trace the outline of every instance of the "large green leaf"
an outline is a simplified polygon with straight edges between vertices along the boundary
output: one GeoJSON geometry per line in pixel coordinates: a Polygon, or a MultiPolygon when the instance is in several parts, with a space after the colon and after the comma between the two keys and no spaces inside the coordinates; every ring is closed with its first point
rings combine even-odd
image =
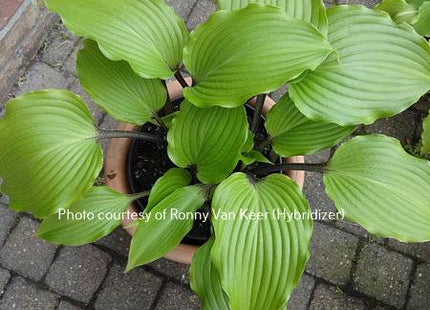
{"type": "Polygon", "coordinates": [[[65,209],[44,219],[37,232],[38,237],[52,243],[70,246],[77,246],[92,243],[107,235],[120,225],[124,214],[129,204],[137,197],[126,196],[115,191],[107,187],[92,187],[82,198],[77,201],[66,211],[65,209]]]}
{"type": "Polygon", "coordinates": [[[12,100],[6,104],[6,113],[4,118],[0,120],[0,175],[4,180],[1,190],[5,194],[10,196],[11,200],[10,207],[17,211],[30,211],[37,217],[43,217],[51,215],[61,208],[67,208],[90,188],[101,170],[103,161],[101,147],[94,138],[97,134],[90,111],[81,98],[67,91],[59,90],[47,90],[28,93],[12,100]]]}
{"type": "Polygon", "coordinates": [[[416,8],[419,8],[423,3],[429,1],[427,0],[407,0],[408,3],[412,5],[416,8]]]}
{"type": "Polygon", "coordinates": [[[385,0],[378,4],[375,8],[382,11],[387,12],[396,23],[405,22],[410,24],[416,21],[418,17],[418,10],[412,5],[408,3],[404,0],[385,0]]]}
{"type": "Polygon", "coordinates": [[[423,120],[423,130],[421,136],[421,145],[422,143],[421,150],[421,154],[425,155],[426,154],[430,154],[430,116],[429,116],[423,120]]]}
{"type": "Polygon", "coordinates": [[[295,106],[287,93],[280,100],[269,112],[265,124],[266,128],[272,140],[272,147],[277,154],[285,157],[288,156],[302,155],[314,153],[334,145],[342,139],[354,132],[355,126],[348,126],[344,127],[334,124],[310,120],[303,115],[295,106]]]}
{"type": "Polygon", "coordinates": [[[337,51],[338,55],[332,54],[326,62],[298,82],[292,85],[290,91],[290,96],[301,112],[311,119],[320,120],[345,125],[364,123],[369,124],[379,118],[391,116],[402,111],[414,103],[425,93],[430,89],[430,47],[426,41],[412,30],[408,25],[394,23],[387,14],[360,6],[338,6],[328,10],[329,24],[329,40],[337,51]]]}
{"type": "Polygon", "coordinates": [[[418,21],[412,25],[414,26],[414,27],[418,33],[424,36],[430,36],[430,1],[427,1],[423,3],[419,9],[418,16],[418,21]]]}
{"type": "Polygon", "coordinates": [[[236,173],[220,184],[216,190],[212,202],[213,214],[212,221],[215,233],[215,241],[212,251],[212,261],[220,275],[222,286],[229,298],[229,303],[231,310],[278,310],[285,305],[292,291],[299,281],[309,255],[309,244],[312,232],[312,222],[309,218],[310,210],[309,205],[295,183],[285,175],[279,174],[273,174],[256,183],[242,173],[236,173]],[[287,216],[295,213],[304,215],[302,219],[289,221],[287,216]],[[267,214],[266,218],[256,216],[267,214]],[[223,215],[230,215],[224,219],[223,215]],[[281,216],[285,213],[285,219],[281,216]]]}
{"type": "Polygon", "coordinates": [[[84,48],[79,51],[77,61],[77,69],[79,78],[84,89],[98,105],[112,116],[121,121],[140,125],[145,123],[152,118],[154,114],[164,106],[167,96],[166,89],[160,80],[154,79],[145,79],[137,75],[125,61],[111,61],[102,54],[95,41],[86,40],[84,48]]]}
{"type": "Polygon", "coordinates": [[[338,209],[344,211],[347,218],[362,225],[371,233],[383,237],[390,237],[406,242],[421,242],[430,240],[430,161],[416,158],[406,153],[398,140],[380,135],[372,135],[370,136],[359,136],[342,145],[337,151],[328,166],[328,171],[324,178],[327,193],[335,202],[338,209]]]}
{"type": "Polygon", "coordinates": [[[252,4],[244,9],[233,11],[218,11],[204,24],[200,25],[192,34],[184,52],[184,63],[193,77],[194,86],[184,89],[184,96],[194,104],[201,107],[217,105],[228,107],[237,107],[256,94],[269,92],[275,90],[287,81],[296,78],[304,71],[308,69],[315,69],[327,56],[333,49],[320,32],[308,23],[291,18],[279,8],[275,7],[252,4]]]}
{"type": "Polygon", "coordinates": [[[229,310],[228,302],[228,298],[222,288],[219,275],[212,263],[211,258],[211,252],[214,241],[212,236],[203,246],[198,249],[194,255],[189,271],[190,283],[191,288],[198,296],[203,305],[202,310],[229,310]]]}
{"type": "Polygon", "coordinates": [[[193,228],[193,219],[188,216],[183,219],[179,217],[187,214],[191,214],[198,210],[204,203],[206,199],[206,195],[204,187],[195,185],[197,186],[191,186],[179,188],[155,206],[150,213],[147,214],[146,220],[141,220],[131,243],[129,258],[127,268],[127,272],[136,267],[149,263],[163,256],[176,247],[185,236],[193,228]]]}
{"type": "Polygon", "coordinates": [[[191,181],[191,175],[187,170],[179,168],[172,168],[166,172],[163,176],[158,179],[152,188],[148,199],[148,203],[145,209],[145,212],[149,212],[159,203],[165,198],[171,194],[176,190],[182,187],[189,185],[191,181]]]}
{"type": "Polygon", "coordinates": [[[328,23],[325,5],[322,0],[218,0],[217,2],[219,10],[235,10],[245,8],[248,4],[253,3],[276,6],[281,8],[289,15],[295,18],[309,22],[319,29],[322,33],[327,34],[328,23]]]}
{"type": "Polygon", "coordinates": [[[104,55],[112,60],[126,60],[139,75],[146,78],[168,78],[172,76],[182,59],[182,50],[188,39],[188,33],[184,23],[163,0],[77,0],[48,0],[47,5],[49,9],[59,14],[65,24],[75,35],[87,37],[97,41],[104,55]]]}
{"type": "Polygon", "coordinates": [[[212,184],[219,183],[229,175],[237,165],[240,155],[242,147],[247,139],[248,131],[248,125],[246,117],[245,110],[243,106],[231,109],[219,107],[205,108],[198,108],[187,101],[183,101],[181,105],[179,114],[175,117],[171,128],[168,133],[168,154],[170,159],[179,167],[186,167],[195,165],[197,169],[197,177],[202,182],[212,184]]]}

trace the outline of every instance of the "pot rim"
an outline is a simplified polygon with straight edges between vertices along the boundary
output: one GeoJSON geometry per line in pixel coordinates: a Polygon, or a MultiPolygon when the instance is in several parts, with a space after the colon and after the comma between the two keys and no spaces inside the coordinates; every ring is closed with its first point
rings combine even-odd
{"type": "MultiPolygon", "coordinates": [[[[124,138],[119,139],[111,139],[108,145],[105,158],[104,173],[105,181],[107,186],[123,194],[130,194],[127,169],[128,159],[128,153],[131,145],[132,139],[124,138]]],[[[163,257],[176,262],[186,264],[190,264],[193,256],[199,246],[181,243],[174,249],[163,257]]],[[[127,215],[122,222],[123,228],[127,231],[130,236],[133,236],[138,227],[130,227],[134,221],[135,215],[138,211],[134,204],[130,204],[127,210],[127,215]]],[[[167,83],[168,92],[172,102],[183,97],[183,88],[176,80],[167,83]]],[[[305,171],[288,171],[287,173],[299,186],[302,190],[305,176],[305,171]]],[[[137,130],[138,126],[132,124],[120,123],[115,129],[133,131],[137,130]]],[[[263,114],[266,114],[275,103],[270,97],[266,96],[266,98],[263,109],[263,114]]],[[[293,163],[304,163],[304,156],[294,156],[296,157],[286,158],[283,161],[293,163]]],[[[192,80],[189,77],[185,79],[190,86],[192,80]]],[[[251,104],[255,104],[255,98],[250,101],[251,104]]]]}

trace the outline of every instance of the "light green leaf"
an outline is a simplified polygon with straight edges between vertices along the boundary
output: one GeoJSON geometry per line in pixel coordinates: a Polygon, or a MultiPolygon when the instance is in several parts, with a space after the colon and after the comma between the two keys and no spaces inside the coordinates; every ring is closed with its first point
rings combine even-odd
{"type": "Polygon", "coordinates": [[[421,155],[430,154],[430,116],[429,116],[423,120],[423,130],[421,136],[421,155]]]}
{"type": "Polygon", "coordinates": [[[192,229],[193,223],[193,219],[188,217],[182,220],[174,214],[182,215],[186,213],[193,213],[199,209],[204,203],[206,199],[206,194],[204,188],[200,186],[181,187],[175,191],[155,206],[147,217],[147,221],[140,221],[137,231],[132,239],[127,269],[129,271],[134,268],[151,262],[163,256],[176,247],[188,232],[192,229]],[[155,214],[163,214],[164,211],[166,215],[159,218],[155,214]]]}
{"type": "Polygon", "coordinates": [[[328,24],[325,5],[322,0],[244,0],[217,0],[219,10],[235,10],[244,8],[251,3],[255,3],[280,7],[290,16],[310,23],[319,29],[323,34],[327,33],[328,24]]]}
{"type": "Polygon", "coordinates": [[[410,24],[416,21],[418,17],[418,10],[413,6],[408,3],[404,0],[384,0],[374,8],[388,13],[394,21],[398,23],[405,22],[410,24]]]}
{"type": "Polygon", "coordinates": [[[416,8],[418,9],[423,3],[429,1],[427,0],[407,0],[408,3],[412,5],[416,8]]]}
{"type": "Polygon", "coordinates": [[[308,23],[291,18],[280,9],[275,7],[252,4],[244,9],[233,11],[219,11],[212,15],[207,22],[197,27],[192,34],[184,52],[184,63],[193,77],[194,86],[184,89],[184,96],[197,106],[202,107],[217,105],[225,107],[236,107],[242,104],[250,98],[261,93],[268,93],[277,89],[284,83],[299,76],[302,72],[308,69],[316,69],[332,50],[331,46],[320,32],[308,23]]]}
{"type": "Polygon", "coordinates": [[[345,216],[351,220],[360,224],[371,233],[383,237],[395,238],[404,242],[422,242],[430,240],[430,162],[426,160],[417,158],[406,153],[398,140],[380,135],[358,136],[342,145],[337,151],[329,163],[327,173],[324,178],[327,193],[335,202],[338,210],[344,210],[345,216]]]}
{"type": "Polygon", "coordinates": [[[185,100],[181,105],[179,114],[175,117],[171,128],[168,133],[168,154],[170,159],[178,166],[184,168],[190,166],[195,165],[197,169],[197,176],[200,181],[207,184],[215,184],[220,182],[227,177],[237,165],[242,147],[245,143],[248,133],[248,125],[244,106],[231,109],[219,107],[215,107],[203,109],[195,106],[185,100]]]}
{"type": "Polygon", "coordinates": [[[182,60],[182,50],[188,39],[188,32],[183,21],[163,0],[76,0],[72,1],[66,0],[48,0],[47,5],[50,10],[60,15],[66,27],[76,35],[90,38],[96,41],[104,55],[111,60],[126,60],[137,74],[146,78],[159,78],[166,79],[171,77],[182,60]]]}
{"type": "Polygon", "coordinates": [[[101,147],[94,138],[98,135],[94,125],[91,113],[81,98],[67,91],[61,90],[47,90],[31,92],[9,101],[6,105],[6,113],[4,118],[0,120],[0,177],[4,179],[4,183],[1,188],[3,193],[10,196],[11,200],[10,207],[17,211],[30,211],[37,217],[45,217],[57,212],[61,208],[67,208],[90,189],[101,169],[103,162],[101,147]]]}
{"type": "Polygon", "coordinates": [[[229,310],[228,302],[228,298],[222,288],[220,278],[217,271],[213,265],[211,259],[211,252],[214,241],[212,236],[204,245],[197,250],[193,257],[189,272],[190,284],[191,288],[198,296],[203,305],[202,310],[229,310]]]}
{"type": "Polygon", "coordinates": [[[418,21],[414,24],[413,25],[417,32],[422,35],[425,36],[430,36],[430,1],[423,3],[419,9],[418,17],[418,21]]]}
{"type": "Polygon", "coordinates": [[[68,210],[63,209],[58,213],[50,216],[44,219],[37,232],[37,236],[51,243],[71,246],[78,246],[95,242],[110,233],[121,224],[122,216],[128,206],[135,198],[123,195],[107,187],[102,187],[93,187],[80,199],[73,204],[68,210]]]}
{"type": "Polygon", "coordinates": [[[191,180],[191,176],[187,170],[179,168],[172,168],[167,171],[163,176],[158,179],[152,188],[148,199],[148,203],[145,209],[145,212],[149,212],[159,203],[168,196],[178,189],[186,186],[190,184],[191,180]]]}
{"type": "Polygon", "coordinates": [[[281,174],[272,174],[256,184],[243,173],[236,173],[220,184],[216,190],[212,201],[213,217],[212,221],[215,233],[215,241],[212,251],[212,261],[220,275],[222,286],[229,298],[229,303],[231,310],[278,310],[285,305],[292,291],[298,283],[302,274],[309,255],[309,245],[313,224],[309,218],[310,210],[309,205],[296,184],[286,176],[281,174]],[[288,221],[287,215],[295,214],[305,215],[299,220],[288,221]],[[220,216],[226,212],[232,212],[237,216],[231,216],[226,219],[220,216]],[[255,216],[259,214],[267,214],[266,218],[251,218],[253,211],[255,216]],[[285,219],[281,216],[285,213],[285,219]]]}
{"type": "Polygon", "coordinates": [[[287,93],[280,100],[273,108],[269,110],[265,124],[267,130],[272,140],[272,147],[277,154],[285,157],[290,156],[311,154],[332,146],[349,135],[354,131],[355,126],[348,126],[344,127],[334,124],[311,120],[305,117],[295,106],[287,93]]]}
{"type": "Polygon", "coordinates": [[[414,103],[425,93],[430,89],[430,47],[424,39],[418,35],[407,25],[394,23],[385,13],[359,6],[338,6],[328,10],[329,24],[329,40],[337,51],[339,59],[333,54],[322,65],[298,82],[291,86],[290,95],[299,110],[309,118],[344,125],[364,123],[369,124],[379,118],[392,116],[402,111],[414,103]]]}
{"type": "Polygon", "coordinates": [[[268,159],[260,152],[256,150],[252,150],[246,153],[242,153],[242,154],[240,158],[244,165],[250,165],[256,162],[259,162],[271,164],[273,163],[268,159]]]}
{"type": "Polygon", "coordinates": [[[84,48],[79,51],[77,61],[77,69],[79,78],[84,90],[88,93],[98,106],[115,118],[121,121],[141,125],[145,123],[159,110],[164,106],[167,96],[166,90],[161,81],[154,79],[145,79],[137,75],[125,61],[112,61],[105,57],[100,51],[96,42],[86,39],[84,48]]]}

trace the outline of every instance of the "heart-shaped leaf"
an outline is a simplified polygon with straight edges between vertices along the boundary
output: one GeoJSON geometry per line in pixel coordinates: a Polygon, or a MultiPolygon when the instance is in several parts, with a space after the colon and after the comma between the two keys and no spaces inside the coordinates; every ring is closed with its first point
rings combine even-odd
{"type": "Polygon", "coordinates": [[[272,174],[256,184],[243,173],[236,173],[221,183],[215,191],[212,203],[213,214],[212,221],[215,233],[215,241],[212,251],[212,261],[221,278],[222,286],[228,297],[231,310],[278,310],[285,306],[290,294],[299,281],[309,255],[309,244],[312,232],[312,222],[309,217],[310,213],[309,205],[298,188],[297,184],[283,174],[272,174]],[[288,221],[288,215],[297,214],[296,220],[288,221]]]}
{"type": "Polygon", "coordinates": [[[199,26],[194,30],[184,51],[184,63],[193,77],[194,86],[184,89],[184,96],[197,106],[202,107],[217,105],[227,107],[236,107],[242,104],[250,98],[261,93],[267,93],[277,89],[284,83],[299,76],[302,72],[308,69],[316,69],[332,50],[330,45],[319,31],[308,23],[290,18],[281,8],[251,4],[244,9],[233,11],[217,11],[206,23],[199,26]]]}
{"type": "Polygon", "coordinates": [[[159,203],[168,196],[178,189],[186,186],[190,184],[191,180],[191,176],[187,170],[179,168],[172,168],[167,171],[163,176],[158,179],[152,188],[148,199],[148,203],[145,209],[145,212],[149,212],[159,203]]]}
{"type": "Polygon", "coordinates": [[[77,70],[80,81],[84,89],[99,106],[113,117],[121,121],[141,125],[145,123],[154,116],[154,114],[164,106],[167,96],[166,90],[161,81],[156,79],[145,79],[137,75],[125,61],[111,61],[102,54],[95,41],[86,40],[84,48],[79,51],[77,61],[77,70]]]}
{"type": "Polygon", "coordinates": [[[425,155],[426,154],[430,154],[430,116],[429,116],[423,120],[423,130],[421,136],[421,154],[425,155]]]}
{"type": "Polygon", "coordinates": [[[227,177],[237,165],[240,155],[242,147],[247,139],[248,133],[248,125],[244,106],[230,109],[220,107],[204,108],[198,108],[186,100],[181,105],[179,114],[174,119],[171,128],[168,133],[168,154],[170,159],[178,166],[183,168],[195,165],[197,169],[197,176],[200,181],[207,184],[215,184],[220,182],[227,177]]]}
{"type": "Polygon", "coordinates": [[[217,2],[219,10],[235,10],[244,8],[251,3],[255,3],[280,7],[289,15],[295,18],[309,22],[319,29],[322,33],[327,34],[328,23],[325,5],[322,0],[246,0],[248,1],[240,0],[218,0],[217,2]]]}
{"type": "Polygon", "coordinates": [[[405,22],[410,24],[416,21],[418,17],[418,10],[412,5],[408,3],[404,0],[384,0],[374,8],[388,13],[394,21],[399,23],[401,22],[405,22]]]}
{"type": "Polygon", "coordinates": [[[188,39],[188,32],[183,21],[163,0],[72,0],[48,0],[47,5],[49,9],[61,16],[64,23],[75,35],[87,37],[97,41],[101,50],[106,57],[112,60],[126,60],[137,74],[146,78],[161,78],[165,79],[171,77],[182,60],[182,50],[188,39]]]}
{"type": "Polygon", "coordinates": [[[347,218],[360,224],[371,233],[383,237],[395,238],[405,242],[422,242],[430,240],[430,161],[414,157],[405,152],[398,140],[380,135],[358,136],[342,145],[337,151],[329,163],[327,172],[324,178],[327,194],[334,200],[338,209],[344,211],[347,218]]]}
{"type": "Polygon", "coordinates": [[[291,86],[290,95],[292,99],[301,112],[311,119],[346,125],[365,123],[369,124],[379,118],[391,116],[402,111],[414,103],[425,93],[430,89],[430,47],[426,41],[405,24],[396,24],[385,13],[360,6],[338,6],[328,10],[329,24],[329,40],[337,51],[337,57],[333,53],[322,65],[299,81],[291,86]]]}
{"type": "Polygon", "coordinates": [[[104,186],[102,187],[93,187],[80,199],[73,204],[68,210],[63,209],[58,213],[50,216],[44,219],[37,232],[37,236],[51,243],[71,246],[77,246],[92,243],[107,235],[120,225],[124,214],[129,204],[137,197],[126,196],[104,186]]]}
{"type": "Polygon", "coordinates": [[[28,93],[12,100],[6,104],[6,113],[4,118],[0,120],[0,176],[5,180],[0,190],[11,198],[10,207],[17,211],[30,211],[37,217],[45,217],[57,212],[61,208],[67,208],[90,189],[101,169],[103,162],[101,146],[96,141],[97,132],[90,111],[81,98],[67,91],[59,90],[47,90],[28,93]]]}
{"type": "Polygon", "coordinates": [[[204,188],[198,185],[179,188],[156,205],[147,215],[144,220],[139,221],[138,229],[132,239],[127,269],[129,271],[134,268],[151,262],[163,256],[176,247],[185,236],[193,228],[193,219],[186,215],[197,211],[204,203],[206,199],[206,193],[204,188]],[[181,219],[183,215],[186,219],[181,219]]]}
{"type": "Polygon", "coordinates": [[[211,259],[211,252],[214,241],[212,236],[204,245],[197,250],[193,257],[189,271],[190,285],[192,289],[198,296],[203,305],[202,310],[229,310],[228,302],[228,298],[222,288],[220,278],[217,271],[213,265],[211,259]]]}
{"type": "Polygon", "coordinates": [[[349,135],[354,131],[355,126],[349,126],[343,127],[336,124],[326,123],[311,120],[305,117],[295,106],[288,94],[285,94],[274,107],[269,110],[265,124],[267,130],[272,140],[272,147],[277,154],[285,157],[290,156],[311,154],[332,146],[349,135]]]}

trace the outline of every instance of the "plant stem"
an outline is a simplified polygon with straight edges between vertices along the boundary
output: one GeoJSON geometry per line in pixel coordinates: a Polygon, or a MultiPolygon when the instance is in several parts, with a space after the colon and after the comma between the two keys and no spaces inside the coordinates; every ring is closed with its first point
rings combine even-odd
{"type": "Polygon", "coordinates": [[[164,108],[164,112],[165,110],[166,115],[168,115],[174,112],[174,108],[170,98],[169,91],[165,80],[162,80],[162,82],[166,90],[167,98],[166,97],[166,102],[164,108]]]}
{"type": "Polygon", "coordinates": [[[131,131],[109,130],[100,130],[97,136],[97,139],[102,140],[100,139],[121,138],[126,138],[139,139],[156,142],[161,142],[164,140],[158,136],[147,133],[140,132],[136,131],[131,131]]]}
{"type": "Polygon", "coordinates": [[[184,88],[189,87],[188,83],[186,81],[179,70],[177,71],[176,71],[174,75],[175,77],[181,85],[184,88]]]}
{"type": "Polygon", "coordinates": [[[257,174],[261,174],[272,173],[288,170],[296,170],[309,171],[318,172],[322,173],[326,171],[326,167],[327,163],[316,164],[310,163],[281,163],[283,164],[270,165],[266,164],[256,168],[254,172],[257,174]]]}
{"type": "Polygon", "coordinates": [[[263,109],[264,104],[265,100],[266,94],[261,94],[257,96],[256,103],[255,107],[252,121],[251,126],[251,130],[254,134],[258,131],[259,127],[260,120],[263,109]]]}
{"type": "Polygon", "coordinates": [[[166,131],[168,131],[168,127],[167,126],[158,114],[154,112],[153,115],[153,117],[162,128],[166,131]]]}

